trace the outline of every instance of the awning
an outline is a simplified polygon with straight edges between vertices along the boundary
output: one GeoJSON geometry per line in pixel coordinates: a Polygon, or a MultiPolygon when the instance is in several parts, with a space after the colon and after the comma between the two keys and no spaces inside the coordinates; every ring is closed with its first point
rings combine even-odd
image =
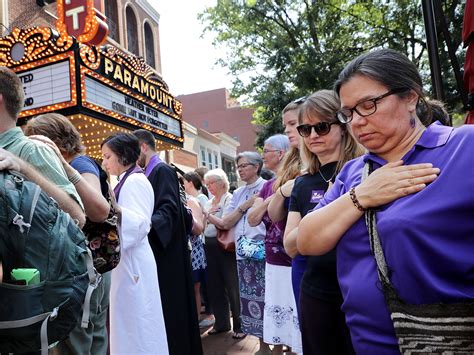
{"type": "Polygon", "coordinates": [[[467,114],[465,122],[467,124],[474,124],[474,0],[467,0],[464,14],[462,38],[464,45],[467,49],[464,68],[464,83],[466,91],[469,96],[470,111],[467,114]]]}

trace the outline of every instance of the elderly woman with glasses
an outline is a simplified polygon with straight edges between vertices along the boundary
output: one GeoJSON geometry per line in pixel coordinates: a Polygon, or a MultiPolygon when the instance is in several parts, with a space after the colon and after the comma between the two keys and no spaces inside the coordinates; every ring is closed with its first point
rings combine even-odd
{"type": "Polygon", "coordinates": [[[474,342],[472,326],[469,331],[469,341],[448,340],[449,334],[435,336],[444,329],[453,334],[466,328],[466,324],[472,321],[474,293],[474,220],[471,215],[474,208],[474,155],[470,153],[474,142],[474,128],[466,126],[455,129],[435,123],[425,126],[432,121],[432,112],[442,112],[424,97],[422,80],[414,64],[404,55],[392,50],[382,49],[361,55],[348,64],[339,76],[334,88],[340,97],[342,107],[338,113],[339,121],[352,130],[356,138],[369,151],[365,155],[348,163],[339,174],[333,187],[320,202],[315,211],[307,215],[300,223],[297,248],[304,254],[322,255],[337,247],[338,278],[344,300],[343,307],[356,352],[364,354],[435,353],[472,353],[474,342]],[[405,342],[397,340],[395,330],[414,323],[406,335],[414,334],[419,328],[430,329],[424,336],[414,337],[405,342]],[[439,311],[457,302],[458,312],[442,324],[435,323],[439,311]],[[406,313],[435,305],[437,312],[424,312],[424,317],[406,317],[406,313]],[[394,314],[389,311],[398,305],[404,305],[394,314]]]}
{"type": "MultiPolygon", "coordinates": [[[[362,150],[346,127],[337,120],[336,113],[341,105],[334,91],[320,90],[308,97],[300,107],[299,114],[302,124],[297,127],[298,132],[303,138],[301,152],[306,163],[306,173],[296,179],[291,195],[288,218],[284,238],[285,249],[290,256],[303,258],[297,254],[296,241],[300,221],[319,201],[332,185],[337,174],[345,163],[361,154],[362,150]]],[[[295,296],[299,303],[300,328],[302,333],[303,352],[309,354],[353,354],[349,333],[341,310],[342,298],[336,275],[336,256],[334,248],[323,255],[306,258],[306,267],[293,270],[293,285],[295,296]]],[[[302,264],[296,264],[297,268],[302,264]]]]}
{"type": "Polygon", "coordinates": [[[241,308],[242,334],[234,334],[234,338],[242,338],[246,334],[250,334],[260,338],[262,352],[269,351],[269,346],[263,343],[263,314],[264,310],[265,272],[264,239],[266,230],[263,222],[253,227],[249,225],[247,211],[253,204],[265,181],[259,176],[263,163],[259,154],[255,152],[241,152],[236,158],[237,167],[241,180],[246,184],[235,191],[229,205],[225,210],[222,220],[209,214],[209,222],[220,228],[225,230],[233,228],[236,241],[236,256],[240,290],[241,308]]]}
{"type": "Polygon", "coordinates": [[[232,328],[235,336],[242,333],[240,318],[240,301],[238,283],[236,258],[234,252],[226,251],[219,246],[217,239],[217,232],[216,225],[211,222],[211,220],[217,221],[221,219],[224,211],[231,202],[232,196],[229,192],[229,182],[226,173],[221,169],[214,169],[205,173],[204,180],[209,192],[212,194],[212,198],[206,203],[204,213],[209,222],[204,230],[205,242],[204,246],[207,260],[207,287],[210,305],[214,315],[215,320],[213,329],[208,332],[209,336],[230,330],[230,311],[232,315],[232,328]]]}

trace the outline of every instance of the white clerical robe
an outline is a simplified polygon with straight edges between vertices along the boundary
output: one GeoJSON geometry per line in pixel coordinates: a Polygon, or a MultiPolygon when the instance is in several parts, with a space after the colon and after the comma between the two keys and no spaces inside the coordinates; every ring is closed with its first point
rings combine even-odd
{"type": "Polygon", "coordinates": [[[147,237],[151,224],[151,218],[154,206],[154,195],[152,187],[145,175],[141,173],[130,174],[120,190],[118,203],[122,210],[122,218],[119,233],[121,244],[121,260],[117,267],[111,271],[110,312],[110,345],[111,355],[120,354],[151,354],[168,355],[168,347],[162,307],[155,259],[147,237]]]}

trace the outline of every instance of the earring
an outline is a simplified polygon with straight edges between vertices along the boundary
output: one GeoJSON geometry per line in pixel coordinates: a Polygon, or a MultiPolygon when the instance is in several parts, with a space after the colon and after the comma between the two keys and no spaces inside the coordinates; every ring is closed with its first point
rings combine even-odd
{"type": "Polygon", "coordinates": [[[411,128],[415,128],[416,122],[415,116],[414,118],[413,115],[410,119],[410,124],[411,128]]]}

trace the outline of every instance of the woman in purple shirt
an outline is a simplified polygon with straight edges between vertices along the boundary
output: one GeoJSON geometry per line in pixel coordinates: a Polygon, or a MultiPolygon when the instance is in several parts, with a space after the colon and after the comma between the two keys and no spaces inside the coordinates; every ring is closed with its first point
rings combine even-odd
{"type": "Polygon", "coordinates": [[[362,354],[399,354],[397,338],[377,275],[375,259],[370,249],[368,233],[364,218],[364,210],[370,208],[376,211],[378,233],[390,274],[390,281],[403,301],[411,304],[452,303],[474,299],[474,242],[474,220],[472,216],[474,205],[474,155],[468,152],[474,144],[474,127],[465,126],[455,129],[432,122],[432,103],[423,97],[421,78],[414,65],[403,55],[392,50],[383,49],[361,55],[350,63],[341,73],[335,87],[340,97],[342,107],[338,113],[339,121],[348,123],[358,141],[370,151],[363,156],[347,163],[338,176],[334,185],[313,212],[309,213],[300,223],[297,248],[303,253],[320,255],[337,246],[337,273],[344,301],[342,306],[356,352],[362,354]],[[361,171],[368,160],[373,164],[374,172],[361,183],[361,171]]]}

